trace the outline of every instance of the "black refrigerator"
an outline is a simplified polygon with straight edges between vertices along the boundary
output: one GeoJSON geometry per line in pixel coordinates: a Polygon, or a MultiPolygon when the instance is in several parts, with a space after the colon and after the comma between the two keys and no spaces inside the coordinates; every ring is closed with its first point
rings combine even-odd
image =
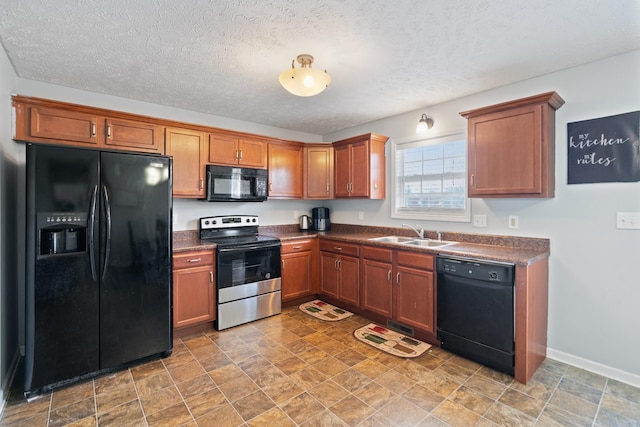
{"type": "Polygon", "coordinates": [[[42,145],[27,145],[26,289],[25,294],[25,396],[35,395],[78,380],[121,368],[133,362],[170,354],[172,350],[172,274],[171,265],[172,171],[170,158],[159,156],[42,145]]]}

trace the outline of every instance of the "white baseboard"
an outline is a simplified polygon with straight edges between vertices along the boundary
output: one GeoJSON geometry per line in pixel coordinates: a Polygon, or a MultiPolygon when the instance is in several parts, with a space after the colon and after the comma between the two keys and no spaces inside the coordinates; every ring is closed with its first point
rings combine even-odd
{"type": "Polygon", "coordinates": [[[605,365],[586,359],[570,354],[549,348],[547,348],[547,357],[562,362],[566,363],[571,365],[600,375],[617,380],[630,385],[640,388],[640,375],[635,374],[605,365]]]}

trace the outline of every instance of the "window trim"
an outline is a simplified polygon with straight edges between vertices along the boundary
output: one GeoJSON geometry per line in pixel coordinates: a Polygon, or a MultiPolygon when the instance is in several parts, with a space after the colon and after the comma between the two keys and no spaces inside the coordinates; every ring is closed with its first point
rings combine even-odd
{"type": "MultiPolygon", "coordinates": [[[[468,144],[466,131],[457,131],[450,133],[430,136],[418,135],[406,138],[391,140],[390,149],[390,157],[391,161],[390,168],[391,218],[404,219],[434,221],[463,222],[471,222],[471,200],[468,196],[468,183],[465,178],[465,207],[464,211],[458,210],[436,209],[420,209],[412,210],[404,209],[400,211],[396,205],[396,194],[397,190],[396,173],[396,154],[400,147],[408,145],[421,145],[420,142],[426,142],[426,145],[443,143],[462,139],[468,144]]],[[[468,171],[468,150],[465,150],[465,176],[468,171]]]]}

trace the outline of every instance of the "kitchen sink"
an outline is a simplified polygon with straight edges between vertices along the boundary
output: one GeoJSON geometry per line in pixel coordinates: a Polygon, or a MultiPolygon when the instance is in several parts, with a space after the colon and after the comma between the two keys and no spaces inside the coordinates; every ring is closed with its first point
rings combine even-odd
{"type": "Polygon", "coordinates": [[[406,243],[415,240],[413,237],[397,236],[386,236],[382,237],[370,238],[369,240],[387,243],[406,243]]]}
{"type": "Polygon", "coordinates": [[[457,242],[450,241],[434,240],[428,239],[422,239],[418,240],[414,240],[403,242],[403,244],[410,245],[425,247],[439,247],[452,245],[457,243],[457,242]]]}

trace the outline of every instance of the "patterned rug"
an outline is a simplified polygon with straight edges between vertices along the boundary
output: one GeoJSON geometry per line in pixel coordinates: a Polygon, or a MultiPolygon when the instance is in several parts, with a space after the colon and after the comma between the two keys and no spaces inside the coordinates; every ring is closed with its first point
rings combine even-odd
{"type": "Polygon", "coordinates": [[[411,337],[406,336],[394,331],[372,323],[367,325],[354,331],[354,336],[359,340],[374,347],[393,355],[405,358],[413,358],[419,356],[433,346],[411,337]]]}
{"type": "Polygon", "coordinates": [[[339,308],[320,300],[315,300],[300,305],[298,309],[308,314],[319,319],[327,321],[339,321],[353,315],[353,313],[339,308]]]}

